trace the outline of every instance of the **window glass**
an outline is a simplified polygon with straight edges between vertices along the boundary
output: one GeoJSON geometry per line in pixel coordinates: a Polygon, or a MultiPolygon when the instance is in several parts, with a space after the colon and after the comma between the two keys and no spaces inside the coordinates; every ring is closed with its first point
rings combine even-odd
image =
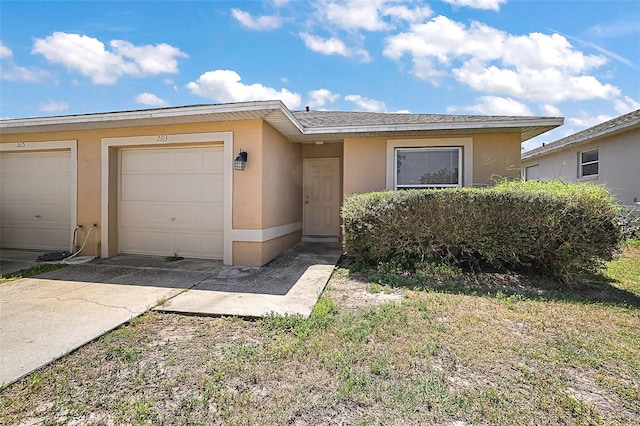
{"type": "Polygon", "coordinates": [[[593,176],[598,174],[599,162],[599,154],[597,149],[583,152],[580,153],[580,164],[579,177],[593,176]]]}
{"type": "Polygon", "coordinates": [[[460,148],[435,148],[431,149],[425,148],[423,149],[400,149],[396,150],[396,154],[397,188],[404,188],[437,187],[450,186],[460,186],[460,175],[459,171],[460,161],[460,148]]]}

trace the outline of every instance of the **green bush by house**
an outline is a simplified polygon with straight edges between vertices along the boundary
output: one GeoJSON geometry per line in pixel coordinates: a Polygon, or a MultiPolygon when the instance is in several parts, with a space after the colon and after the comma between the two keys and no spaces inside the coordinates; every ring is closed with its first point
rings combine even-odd
{"type": "Polygon", "coordinates": [[[485,262],[495,267],[526,271],[551,277],[568,283],[573,281],[579,272],[596,269],[617,250],[620,238],[620,230],[616,220],[619,209],[615,201],[603,187],[589,184],[569,184],[561,182],[512,181],[503,183],[488,189],[452,189],[391,191],[352,195],[345,201],[342,211],[347,251],[361,254],[364,259],[373,263],[391,261],[410,267],[418,262],[437,257],[448,263],[485,262]]]}

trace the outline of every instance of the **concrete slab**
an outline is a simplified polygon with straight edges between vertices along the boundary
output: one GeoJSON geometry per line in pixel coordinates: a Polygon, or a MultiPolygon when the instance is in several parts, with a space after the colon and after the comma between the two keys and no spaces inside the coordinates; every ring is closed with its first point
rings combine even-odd
{"type": "Polygon", "coordinates": [[[272,314],[284,315],[289,314],[296,314],[308,319],[312,309],[327,283],[334,269],[333,265],[311,265],[303,274],[287,294],[279,295],[203,290],[196,287],[181,294],[154,309],[158,311],[167,312],[222,316],[263,317],[272,314]]]}
{"type": "Polygon", "coordinates": [[[207,279],[155,309],[159,311],[207,315],[233,315],[247,317],[260,317],[270,314],[298,314],[307,318],[329,279],[342,252],[340,244],[334,243],[313,243],[303,242],[279,256],[271,263],[255,270],[227,269],[223,268],[218,275],[207,279]]]}
{"type": "Polygon", "coordinates": [[[37,265],[36,259],[45,252],[40,251],[3,249],[0,252],[0,276],[4,276],[37,265]]]}
{"type": "Polygon", "coordinates": [[[10,383],[100,336],[148,310],[160,302],[170,298],[184,290],[177,288],[170,288],[67,281],[33,278],[28,278],[0,285],[0,383],[5,384],[10,383]]]}
{"type": "MultiPolygon", "coordinates": [[[[186,259],[175,262],[166,262],[163,258],[143,256],[120,256],[108,259],[98,259],[89,263],[69,266],[34,277],[19,280],[0,285],[0,384],[10,383],[138,316],[162,302],[156,309],[160,311],[194,314],[258,317],[270,314],[299,314],[307,318],[325,286],[341,254],[341,246],[336,243],[313,243],[303,242],[282,254],[263,268],[224,267],[220,261],[186,259]]],[[[16,251],[8,254],[4,249],[1,253],[4,266],[14,262],[18,270],[36,264],[35,260],[42,252],[16,251]]]]}

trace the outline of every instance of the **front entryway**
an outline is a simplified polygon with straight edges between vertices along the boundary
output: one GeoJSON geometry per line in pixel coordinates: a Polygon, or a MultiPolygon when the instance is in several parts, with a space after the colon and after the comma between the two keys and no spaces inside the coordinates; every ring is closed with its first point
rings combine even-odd
{"type": "Polygon", "coordinates": [[[121,159],[121,176],[119,228],[120,253],[169,256],[175,253],[184,257],[223,259],[223,207],[224,203],[223,184],[223,146],[209,146],[203,147],[148,149],[123,149],[121,159]]]}
{"type": "Polygon", "coordinates": [[[303,174],[304,186],[303,190],[304,210],[304,236],[340,236],[340,163],[339,158],[308,158],[303,160],[303,174]]]}

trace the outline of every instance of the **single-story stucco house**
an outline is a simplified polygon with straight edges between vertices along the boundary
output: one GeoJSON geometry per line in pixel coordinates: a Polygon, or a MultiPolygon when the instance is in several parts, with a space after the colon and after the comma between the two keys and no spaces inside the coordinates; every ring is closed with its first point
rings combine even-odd
{"type": "Polygon", "coordinates": [[[624,205],[633,206],[640,202],[640,109],[639,109],[550,143],[522,154],[522,174],[525,179],[536,179],[547,180],[560,179],[568,182],[587,181],[604,185],[624,205]]]}
{"type": "Polygon", "coordinates": [[[220,259],[231,265],[260,266],[305,237],[341,237],[340,210],[343,198],[352,193],[412,187],[480,187],[490,185],[495,176],[519,178],[521,143],[563,124],[563,118],[544,117],[476,116],[316,111],[290,111],[281,101],[259,101],[227,104],[202,105],[119,112],[0,120],[1,190],[1,247],[52,250],[69,249],[76,233],[76,247],[91,230],[82,255],[110,257],[123,253],[220,259]]]}

